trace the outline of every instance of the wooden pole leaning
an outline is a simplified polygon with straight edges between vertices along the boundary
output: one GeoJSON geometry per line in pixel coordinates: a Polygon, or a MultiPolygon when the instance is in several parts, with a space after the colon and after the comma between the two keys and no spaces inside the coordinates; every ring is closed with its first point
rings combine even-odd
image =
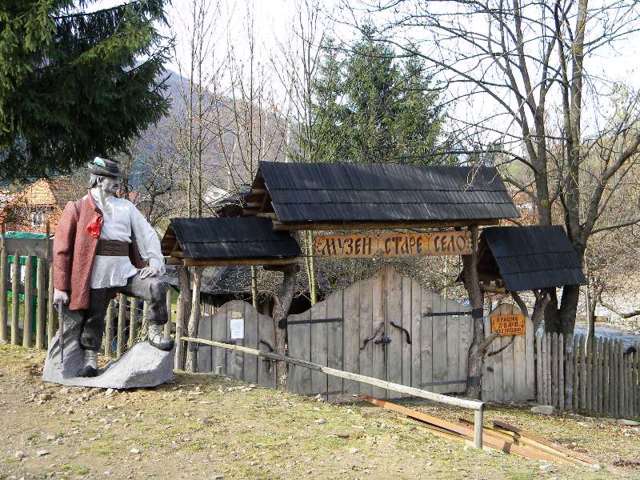
{"type": "Polygon", "coordinates": [[[289,363],[311,369],[332,376],[362,383],[432,401],[453,406],[474,410],[474,446],[482,449],[482,430],[484,402],[468,399],[453,397],[387,381],[363,375],[331,368],[305,360],[296,359],[275,353],[267,352],[239,345],[235,345],[217,341],[182,336],[181,341],[192,343],[197,343],[236,351],[277,361],[289,363]]]}

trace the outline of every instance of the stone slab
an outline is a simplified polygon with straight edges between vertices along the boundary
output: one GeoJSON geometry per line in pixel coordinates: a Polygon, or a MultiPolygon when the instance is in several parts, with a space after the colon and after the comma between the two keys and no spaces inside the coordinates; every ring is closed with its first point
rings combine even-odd
{"type": "Polygon", "coordinates": [[[71,386],[122,389],[153,387],[167,382],[173,379],[173,363],[174,355],[173,351],[162,351],[152,346],[146,341],[135,345],[118,359],[108,364],[106,368],[100,370],[97,377],[76,377],[84,362],[84,354],[79,342],[80,327],[82,319],[81,315],[77,312],[70,311],[65,308],[63,313],[64,319],[64,336],[63,353],[61,357],[59,332],[54,338],[49,348],[43,371],[43,381],[71,386]]]}

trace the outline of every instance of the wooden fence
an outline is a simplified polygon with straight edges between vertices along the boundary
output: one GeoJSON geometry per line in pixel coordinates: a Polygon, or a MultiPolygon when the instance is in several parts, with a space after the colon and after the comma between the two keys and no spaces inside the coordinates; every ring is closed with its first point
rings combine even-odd
{"type": "Polygon", "coordinates": [[[625,353],[622,342],[609,339],[598,338],[591,346],[585,346],[584,338],[577,336],[565,339],[562,334],[548,333],[536,339],[536,352],[537,402],[554,406],[559,409],[594,415],[622,418],[636,417],[640,416],[640,354],[636,352],[625,353]]]}
{"type": "MultiPolygon", "coordinates": [[[[57,313],[53,303],[53,283],[50,257],[51,241],[46,239],[8,239],[0,235],[0,344],[7,343],[45,350],[56,334],[58,326],[57,313]]],[[[104,353],[111,357],[119,357],[145,333],[147,304],[119,294],[110,304],[106,316],[103,344],[104,353]]],[[[169,333],[171,326],[171,297],[167,294],[167,305],[169,317],[165,330],[169,333]]]]}

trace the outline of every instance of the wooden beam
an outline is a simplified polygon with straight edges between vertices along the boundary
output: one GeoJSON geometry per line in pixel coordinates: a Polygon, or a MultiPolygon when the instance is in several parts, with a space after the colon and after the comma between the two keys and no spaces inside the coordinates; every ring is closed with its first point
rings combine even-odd
{"type": "Polygon", "coordinates": [[[297,264],[298,262],[297,258],[273,259],[258,258],[256,259],[195,259],[185,258],[182,262],[183,265],[188,266],[223,266],[246,265],[290,265],[297,264]]]}
{"type": "Polygon", "coordinates": [[[480,401],[449,396],[420,389],[390,382],[376,378],[332,368],[304,360],[296,359],[286,356],[242,346],[217,341],[188,337],[181,337],[182,341],[202,344],[241,352],[277,361],[282,361],[319,371],[328,375],[367,384],[381,388],[453,406],[475,410],[479,410],[484,407],[484,403],[480,401]]]}
{"type": "MultiPolygon", "coordinates": [[[[258,212],[260,213],[255,213],[254,217],[255,216],[259,218],[265,218],[274,220],[277,218],[275,213],[271,212],[258,212]]],[[[245,213],[243,209],[243,214],[245,213]]]]}
{"type": "Polygon", "coordinates": [[[418,221],[378,222],[350,223],[319,223],[315,222],[301,223],[285,223],[278,221],[273,221],[273,226],[274,230],[279,231],[313,230],[332,230],[336,231],[345,230],[371,230],[421,228],[441,228],[470,226],[491,225],[496,225],[500,223],[500,219],[489,219],[487,220],[471,220],[449,221],[432,221],[434,222],[418,221]]]}

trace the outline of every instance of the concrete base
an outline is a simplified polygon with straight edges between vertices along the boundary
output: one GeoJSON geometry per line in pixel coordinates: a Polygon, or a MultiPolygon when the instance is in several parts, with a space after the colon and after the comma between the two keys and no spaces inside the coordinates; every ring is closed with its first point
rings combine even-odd
{"type": "Polygon", "coordinates": [[[136,344],[119,359],[110,363],[106,368],[99,371],[99,375],[95,377],[76,377],[84,362],[84,353],[79,343],[80,327],[82,318],[78,312],[70,311],[64,308],[64,339],[63,358],[61,358],[59,333],[55,336],[49,348],[43,371],[43,380],[47,382],[56,383],[64,385],[103,388],[125,389],[157,386],[173,379],[173,351],[169,352],[162,351],[152,346],[147,341],[136,344]]]}

